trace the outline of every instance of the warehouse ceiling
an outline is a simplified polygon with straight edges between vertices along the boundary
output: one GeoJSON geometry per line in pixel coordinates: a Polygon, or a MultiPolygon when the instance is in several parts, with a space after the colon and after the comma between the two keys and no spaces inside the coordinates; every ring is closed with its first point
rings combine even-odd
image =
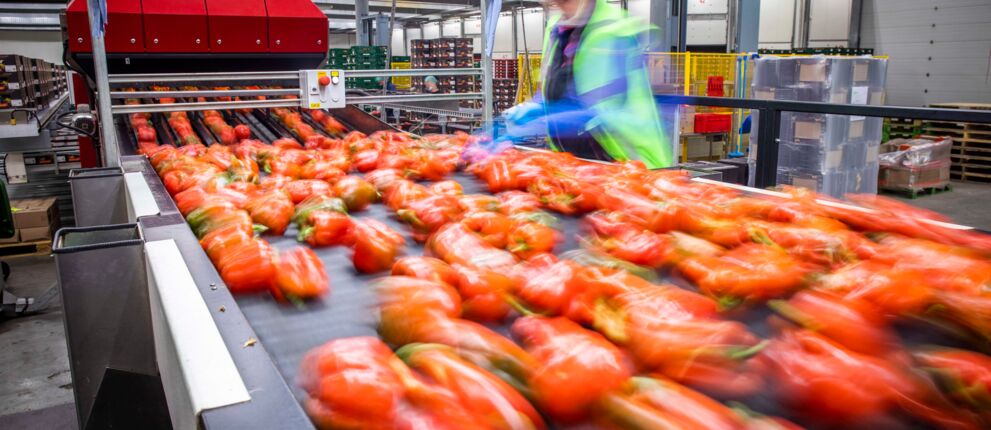
{"type": "MultiPolygon", "coordinates": [[[[59,14],[66,6],[66,0],[36,0],[27,2],[11,1],[0,2],[0,30],[60,31],[59,14]]],[[[471,15],[478,15],[480,10],[480,0],[396,0],[396,21],[402,24],[413,25],[424,22],[442,20],[471,15]]],[[[312,1],[330,18],[330,25],[332,30],[352,31],[354,27],[355,2],[351,0],[316,0],[312,1]]],[[[390,14],[392,7],[392,0],[369,0],[369,14],[390,14]]],[[[540,7],[542,2],[535,0],[503,0],[503,11],[519,7],[540,7]]]]}

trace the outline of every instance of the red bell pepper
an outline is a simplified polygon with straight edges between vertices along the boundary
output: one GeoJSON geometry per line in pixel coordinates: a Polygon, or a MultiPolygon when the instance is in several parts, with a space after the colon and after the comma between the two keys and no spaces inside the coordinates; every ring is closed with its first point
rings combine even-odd
{"type": "Polygon", "coordinates": [[[355,222],[354,232],[355,240],[353,247],[354,252],[352,258],[354,266],[359,272],[368,273],[373,273],[387,270],[391,268],[401,251],[405,241],[401,235],[381,222],[370,219],[355,222]]]}
{"type": "Polygon", "coordinates": [[[289,195],[293,204],[298,204],[303,201],[312,196],[320,195],[327,196],[332,195],[332,189],[329,183],[322,180],[314,179],[302,179],[288,182],[283,188],[289,195]]]}
{"type": "Polygon", "coordinates": [[[582,267],[568,260],[547,262],[532,259],[517,267],[516,277],[518,280],[513,291],[514,296],[522,300],[526,306],[534,311],[556,316],[565,314],[575,296],[580,292],[576,289],[578,285],[571,280],[582,267]]]}
{"type": "Polygon", "coordinates": [[[331,341],[309,351],[302,359],[297,378],[298,383],[307,396],[303,403],[305,409],[318,428],[324,429],[339,428],[360,428],[383,429],[392,428],[405,393],[403,381],[394,369],[396,358],[388,347],[377,339],[370,337],[356,337],[331,341]]]}
{"type": "Polygon", "coordinates": [[[678,270],[697,285],[705,294],[723,299],[740,300],[764,300],[784,295],[806,283],[806,277],[812,272],[812,268],[802,263],[778,247],[753,244],[740,246],[718,257],[699,256],[687,259],[678,264],[678,270]]]}
{"type": "Polygon", "coordinates": [[[499,205],[498,210],[505,215],[513,215],[519,213],[533,212],[541,209],[541,204],[539,199],[532,194],[521,191],[506,191],[495,196],[499,199],[499,205]]]}
{"type": "Polygon", "coordinates": [[[289,300],[293,302],[321,297],[330,290],[330,284],[326,271],[322,262],[310,248],[302,247],[296,247],[289,250],[277,252],[274,258],[275,274],[272,291],[274,296],[281,301],[289,300]]]}
{"type": "Polygon", "coordinates": [[[547,428],[542,418],[528,401],[510,385],[494,376],[490,373],[455,354],[449,347],[435,344],[415,344],[401,348],[396,354],[412,368],[420,372],[438,384],[454,393],[471,414],[483,420],[482,424],[494,429],[534,430],[547,428]]]}
{"type": "Polygon", "coordinates": [[[856,352],[880,356],[897,348],[896,338],[887,326],[887,322],[878,308],[866,300],[852,297],[846,298],[831,292],[815,290],[807,290],[796,293],[790,300],[772,300],[767,304],[782,316],[804,328],[814,331],[856,352]]]}
{"type": "Polygon", "coordinates": [[[365,179],[376,187],[376,188],[380,193],[384,193],[401,180],[406,179],[402,172],[396,169],[377,169],[366,174],[365,179]]]}
{"type": "Polygon", "coordinates": [[[355,176],[346,176],[337,181],[334,187],[335,194],[344,201],[349,211],[360,211],[365,209],[372,203],[378,199],[379,195],[377,190],[372,184],[365,180],[355,176]]]}
{"type": "Polygon", "coordinates": [[[426,248],[431,254],[451,264],[459,264],[472,267],[495,269],[509,269],[517,260],[508,252],[493,247],[479,236],[460,223],[451,223],[442,227],[430,237],[426,244],[426,248]]]}
{"type": "Polygon", "coordinates": [[[514,278],[495,270],[475,268],[456,264],[453,267],[457,274],[457,288],[463,300],[463,316],[468,319],[483,322],[497,322],[503,320],[508,314],[510,309],[506,299],[514,283],[514,278]]]}
{"type": "Polygon", "coordinates": [[[374,170],[378,167],[378,163],[380,156],[380,151],[373,149],[368,149],[355,153],[353,157],[353,167],[360,172],[365,173],[374,170]]]}
{"type": "Polygon", "coordinates": [[[438,282],[442,282],[455,287],[458,283],[458,276],[455,270],[445,262],[436,258],[416,256],[402,257],[393,265],[391,274],[394,276],[405,276],[438,282]]]}
{"type": "Polygon", "coordinates": [[[759,356],[769,366],[769,374],[775,379],[776,396],[796,414],[822,423],[841,426],[848,423],[866,424],[872,419],[879,419],[898,409],[937,426],[945,428],[979,428],[975,417],[966,411],[954,408],[941,398],[935,388],[894,363],[846,349],[809,330],[787,330],[778,335],[759,356]]]}
{"type": "MultiPolygon", "coordinates": [[[[397,216],[412,227],[415,239],[420,242],[425,241],[428,236],[442,226],[456,220],[461,214],[456,197],[441,195],[430,195],[423,198],[406,202],[404,207],[396,211],[397,216]]],[[[392,190],[400,189],[396,187],[392,190]]]]}
{"type": "Polygon", "coordinates": [[[429,190],[424,186],[408,180],[397,180],[383,195],[383,201],[388,207],[394,211],[408,207],[411,202],[431,196],[429,190]]]}
{"type": "Polygon", "coordinates": [[[310,215],[315,212],[324,211],[331,211],[343,214],[347,214],[347,209],[343,201],[335,197],[331,197],[327,195],[315,195],[308,198],[295,206],[292,221],[302,228],[308,223],[310,215]]]}
{"type": "Polygon", "coordinates": [[[919,281],[925,279],[925,274],[912,270],[898,270],[885,263],[873,260],[867,260],[848,265],[821,277],[817,283],[817,287],[841,294],[849,298],[867,300],[882,309],[887,316],[919,315],[937,301],[933,290],[919,281]]]}
{"type": "Polygon", "coordinates": [[[913,357],[920,367],[932,374],[941,384],[949,396],[959,404],[969,409],[982,412],[986,418],[991,404],[991,357],[977,352],[947,348],[933,348],[913,353],[913,357]]]}
{"type": "Polygon", "coordinates": [[[309,161],[302,166],[300,172],[300,178],[305,179],[317,179],[333,183],[345,176],[345,172],[340,169],[334,161],[319,159],[315,159],[309,161]]]}
{"type": "Polygon", "coordinates": [[[264,291],[269,289],[275,275],[275,270],[272,261],[274,252],[266,241],[254,238],[248,241],[241,242],[225,252],[216,264],[222,278],[232,293],[247,293],[264,291]]]}
{"type": "Polygon", "coordinates": [[[470,194],[459,197],[459,205],[464,213],[485,212],[498,212],[500,203],[498,199],[490,195],[474,194],[470,194]]]}
{"type": "Polygon", "coordinates": [[[585,418],[589,411],[589,407],[613,390],[618,388],[632,375],[633,369],[624,353],[597,333],[589,331],[564,318],[553,318],[521,317],[512,325],[512,332],[540,364],[532,372],[529,381],[533,390],[533,398],[550,417],[563,422],[574,422],[585,418]]]}
{"type": "Polygon", "coordinates": [[[245,140],[246,139],[250,139],[252,134],[251,129],[247,126],[243,124],[240,124],[236,126],[235,125],[234,130],[235,136],[237,141],[245,140]]]}
{"type": "Polygon", "coordinates": [[[461,315],[461,302],[457,292],[453,287],[445,283],[403,276],[390,276],[377,281],[374,288],[378,292],[380,300],[380,321],[378,329],[383,339],[392,344],[401,345],[417,342],[425,342],[433,320],[456,318],[461,315]]]}
{"type": "Polygon", "coordinates": [[[304,241],[310,245],[316,247],[343,245],[350,245],[354,243],[354,224],[351,218],[345,214],[338,211],[328,210],[317,210],[309,213],[306,224],[301,227],[297,236],[297,240],[304,241]]]}
{"type": "Polygon", "coordinates": [[[442,181],[432,184],[428,187],[431,192],[435,194],[457,197],[463,195],[463,189],[460,183],[452,180],[445,180],[447,181],[442,181]]]}
{"type": "Polygon", "coordinates": [[[228,250],[244,242],[251,241],[254,237],[254,233],[250,224],[230,223],[213,230],[204,236],[200,241],[201,246],[213,262],[217,263],[228,250]]]}
{"type": "Polygon", "coordinates": [[[477,211],[466,214],[461,222],[470,230],[478,234],[484,240],[495,248],[505,248],[508,243],[510,230],[513,230],[515,222],[509,218],[497,212],[481,211],[477,211]]]}
{"type": "Polygon", "coordinates": [[[520,258],[526,259],[537,254],[552,252],[559,239],[559,235],[557,231],[552,228],[537,222],[518,222],[508,235],[508,246],[510,251],[520,258]]]}
{"type": "Polygon", "coordinates": [[[293,215],[295,208],[288,194],[283,191],[270,191],[258,195],[251,199],[245,207],[254,222],[263,225],[268,228],[267,232],[276,235],[282,235],[285,231],[289,224],[293,215]]]}

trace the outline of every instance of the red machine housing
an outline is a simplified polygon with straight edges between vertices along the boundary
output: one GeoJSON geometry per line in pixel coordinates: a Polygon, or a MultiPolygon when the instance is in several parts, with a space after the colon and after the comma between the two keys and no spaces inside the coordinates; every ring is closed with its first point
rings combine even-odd
{"type": "MultiPolygon", "coordinates": [[[[302,69],[318,67],[327,54],[328,19],[310,0],[107,0],[107,19],[105,42],[110,73],[162,73],[242,71],[302,69]]],[[[71,59],[88,75],[92,76],[92,49],[86,0],[72,0],[66,10],[64,34],[71,59]]]]}

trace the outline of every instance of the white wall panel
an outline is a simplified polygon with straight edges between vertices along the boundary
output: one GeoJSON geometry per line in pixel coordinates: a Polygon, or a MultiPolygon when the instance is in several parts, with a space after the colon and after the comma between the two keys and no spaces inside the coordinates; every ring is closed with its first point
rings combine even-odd
{"type": "Polygon", "coordinates": [[[688,0],[687,5],[687,10],[689,15],[694,14],[724,14],[728,13],[728,0],[688,0]]]}
{"type": "Polygon", "coordinates": [[[525,41],[527,49],[532,53],[539,53],[542,49],[544,30],[544,15],[542,9],[525,9],[520,14],[522,17],[520,25],[518,28],[518,48],[520,52],[524,51],[524,35],[523,28],[525,25],[525,41]]]}
{"type": "Polygon", "coordinates": [[[423,26],[423,39],[433,39],[441,37],[440,34],[440,27],[438,23],[424,23],[423,26]]]}
{"type": "Polygon", "coordinates": [[[356,37],[354,33],[331,33],[328,40],[329,48],[348,48],[354,45],[356,37]]]}
{"type": "Polygon", "coordinates": [[[409,55],[407,49],[404,39],[403,29],[397,26],[397,27],[393,29],[391,44],[392,55],[403,56],[409,55]]]}
{"type": "Polygon", "coordinates": [[[444,21],[442,31],[443,37],[460,37],[460,21],[444,21]]]}
{"type": "Polygon", "coordinates": [[[812,0],[810,10],[809,47],[822,46],[846,46],[849,38],[849,32],[852,2],[851,0],[812,0]]]}
{"type": "Polygon", "coordinates": [[[494,53],[512,53],[512,14],[500,14],[497,24],[495,36],[494,53]]]}
{"type": "Polygon", "coordinates": [[[689,20],[687,24],[687,45],[722,45],[726,44],[726,21],[722,20],[689,20]]]}
{"type": "Polygon", "coordinates": [[[0,31],[0,51],[4,54],[15,54],[44,60],[59,65],[63,64],[62,57],[63,50],[61,33],[57,31],[0,31]]]}
{"type": "Polygon", "coordinates": [[[788,49],[791,47],[795,5],[794,0],[761,0],[759,20],[759,28],[758,39],[760,48],[777,49],[788,49]]]}
{"type": "Polygon", "coordinates": [[[889,56],[887,79],[887,104],[915,106],[944,102],[991,102],[991,44],[991,2],[984,0],[864,0],[861,31],[861,47],[875,49],[876,54],[889,56]]]}

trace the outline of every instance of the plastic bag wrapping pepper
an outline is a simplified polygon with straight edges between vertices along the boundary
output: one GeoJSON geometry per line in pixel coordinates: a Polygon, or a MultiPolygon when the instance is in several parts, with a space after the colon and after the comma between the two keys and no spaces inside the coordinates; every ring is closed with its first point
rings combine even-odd
{"type": "Polygon", "coordinates": [[[439,195],[443,195],[455,197],[459,197],[463,195],[463,187],[457,181],[451,180],[446,180],[438,182],[432,184],[428,187],[431,193],[439,195]]]}
{"type": "Polygon", "coordinates": [[[408,207],[411,202],[429,197],[432,195],[426,187],[420,184],[405,179],[401,179],[394,182],[383,194],[383,202],[386,206],[395,211],[408,207]]]}
{"type": "Polygon", "coordinates": [[[362,211],[378,199],[379,195],[375,187],[369,182],[361,178],[354,176],[346,176],[337,181],[334,186],[334,193],[344,201],[349,211],[362,211]]]}
{"type": "Polygon", "coordinates": [[[350,217],[343,213],[333,210],[317,210],[309,213],[305,226],[301,228],[297,236],[297,240],[304,241],[310,245],[316,247],[343,245],[350,246],[354,244],[355,240],[354,222],[350,217]]]}
{"type": "Polygon", "coordinates": [[[472,267],[490,269],[510,269],[516,262],[516,258],[510,253],[504,250],[495,248],[479,236],[471,231],[464,225],[460,223],[451,223],[442,227],[427,240],[426,247],[431,255],[441,259],[450,264],[459,264],[472,267]]]}
{"type": "Polygon", "coordinates": [[[455,270],[443,261],[432,257],[412,256],[400,258],[393,266],[391,274],[394,276],[406,276],[430,281],[441,282],[455,287],[458,283],[458,276],[455,270]]]}
{"type": "Polygon", "coordinates": [[[478,212],[499,212],[500,202],[497,198],[490,195],[478,194],[469,194],[458,197],[459,205],[465,214],[470,214],[478,212]]]}
{"type": "Polygon", "coordinates": [[[323,180],[315,179],[299,179],[287,183],[283,188],[289,195],[294,205],[298,204],[311,196],[322,195],[328,196],[333,194],[331,185],[323,180]]]}
{"type": "Polygon", "coordinates": [[[375,287],[380,299],[379,311],[380,315],[379,333],[389,344],[400,345],[417,342],[426,342],[424,330],[430,326],[430,320],[452,318],[461,316],[461,300],[456,290],[450,285],[446,283],[403,276],[389,276],[376,282],[375,287]]]}
{"type": "Polygon", "coordinates": [[[615,215],[597,214],[586,215],[585,220],[598,236],[593,239],[592,245],[615,257],[639,265],[655,268],[659,268],[675,261],[671,236],[658,234],[621,220],[616,219],[615,215]]]}
{"type": "Polygon", "coordinates": [[[326,195],[314,195],[296,205],[292,217],[292,221],[302,228],[308,225],[310,215],[315,212],[324,211],[331,211],[343,214],[347,214],[347,209],[343,201],[340,199],[326,195]]]}
{"type": "Polygon", "coordinates": [[[254,238],[254,232],[251,224],[235,222],[226,224],[213,230],[205,235],[200,240],[200,244],[213,263],[216,264],[229,248],[254,238]]]}
{"type": "Polygon", "coordinates": [[[898,346],[897,337],[890,329],[883,315],[876,306],[866,300],[852,297],[846,298],[834,293],[820,290],[806,290],[797,293],[787,301],[775,300],[768,302],[769,306],[785,318],[802,327],[816,332],[856,352],[879,356],[895,350],[898,346]]]}
{"type": "Polygon", "coordinates": [[[915,239],[911,239],[895,236],[882,237],[878,255],[873,260],[890,264],[897,270],[913,271],[923,273],[924,277],[920,279],[927,286],[937,290],[962,293],[976,296],[986,294],[991,283],[991,263],[972,250],[964,248],[915,239]]]}
{"type": "Polygon", "coordinates": [[[499,212],[507,216],[519,213],[532,212],[541,209],[542,206],[539,199],[532,194],[521,191],[507,191],[500,193],[496,196],[499,200],[498,207],[499,212]]]}
{"type": "Polygon", "coordinates": [[[717,303],[707,297],[672,286],[650,284],[626,272],[600,268],[586,268],[572,281],[584,284],[583,292],[576,302],[583,304],[572,308],[582,310],[571,315],[589,323],[599,332],[628,351],[642,369],[663,374],[680,382],[699,387],[707,392],[721,396],[738,398],[756,393],[762,386],[762,378],[748,360],[761,349],[760,339],[750,333],[743,324],[719,319],[717,303]]]}
{"type": "Polygon", "coordinates": [[[805,418],[832,425],[880,423],[894,411],[899,410],[941,428],[974,429],[981,427],[978,417],[968,411],[953,407],[932,384],[912,373],[897,363],[850,351],[809,330],[786,330],[775,337],[759,357],[767,364],[777,398],[794,413],[805,418]]]}
{"type": "Polygon", "coordinates": [[[274,252],[267,242],[261,239],[254,238],[241,242],[222,253],[216,264],[222,278],[232,293],[247,293],[263,291],[269,289],[275,275],[275,269],[272,261],[274,252]]]}
{"type": "Polygon", "coordinates": [[[563,315],[567,312],[572,301],[580,291],[580,286],[571,281],[581,267],[577,264],[568,260],[546,262],[532,259],[516,267],[516,278],[518,279],[512,292],[514,296],[522,301],[524,305],[533,311],[555,316],[563,315]]]}
{"type": "Polygon", "coordinates": [[[538,222],[526,221],[517,221],[515,226],[508,234],[508,246],[510,251],[519,258],[526,259],[538,254],[551,252],[561,237],[554,229],[538,222]]]}
{"type": "Polygon", "coordinates": [[[753,244],[735,248],[718,257],[701,256],[687,259],[678,264],[678,270],[697,285],[701,291],[710,296],[735,300],[764,300],[784,295],[802,286],[812,271],[808,265],[803,264],[778,247],[753,244]]]}
{"type": "Polygon", "coordinates": [[[486,242],[496,248],[504,248],[507,246],[510,232],[513,228],[514,222],[509,218],[497,212],[485,211],[477,211],[464,214],[461,222],[463,225],[480,236],[486,242]]]}
{"type": "Polygon", "coordinates": [[[274,259],[275,272],[272,293],[278,300],[294,302],[311,299],[318,298],[328,293],[330,289],[330,282],[323,264],[310,247],[296,247],[289,250],[276,252],[274,259]]]}
{"type": "Polygon", "coordinates": [[[509,275],[492,269],[478,268],[456,264],[453,267],[457,276],[457,287],[463,302],[463,316],[468,319],[484,322],[500,322],[509,314],[510,309],[506,299],[516,280],[509,275]]]}
{"type": "Polygon", "coordinates": [[[815,283],[816,287],[841,294],[845,297],[866,300],[877,306],[889,317],[919,315],[936,302],[934,291],[918,281],[925,279],[922,273],[911,270],[896,270],[889,265],[878,261],[869,260],[850,264],[823,276],[815,283]]]}
{"type": "Polygon", "coordinates": [[[271,191],[262,193],[254,197],[245,207],[254,222],[263,225],[268,228],[267,232],[276,235],[282,235],[290,223],[295,207],[287,194],[283,191],[271,191]]]}
{"type": "Polygon", "coordinates": [[[354,223],[354,239],[352,260],[355,268],[361,273],[374,273],[390,269],[399,255],[405,242],[401,235],[381,222],[371,219],[364,219],[354,223]]]}
{"type": "Polygon", "coordinates": [[[620,387],[632,374],[632,368],[626,355],[599,334],[585,329],[567,319],[556,318],[521,317],[513,324],[512,331],[539,364],[531,373],[529,381],[535,400],[549,416],[562,422],[574,422],[586,418],[590,406],[609,392],[620,387]]]}
{"type": "Polygon", "coordinates": [[[333,161],[325,159],[314,159],[303,165],[300,170],[300,179],[313,179],[326,181],[330,183],[334,183],[345,176],[345,172],[340,169],[333,161]]]}
{"type": "Polygon", "coordinates": [[[879,251],[875,244],[861,235],[848,230],[838,230],[828,231],[812,228],[770,223],[753,223],[749,229],[750,235],[753,240],[759,242],[767,242],[784,248],[792,255],[806,262],[825,267],[838,267],[850,262],[874,257],[879,251]]]}
{"type": "Polygon", "coordinates": [[[913,353],[914,360],[918,366],[931,374],[937,381],[943,390],[956,404],[979,413],[987,423],[991,417],[991,357],[977,352],[941,347],[923,349],[913,353]]]}
{"type": "Polygon", "coordinates": [[[474,415],[481,418],[487,426],[493,429],[542,429],[546,428],[542,418],[528,401],[510,385],[481,368],[461,358],[446,346],[435,344],[412,344],[399,349],[397,353],[411,368],[427,376],[430,380],[455,393],[470,412],[474,415]]]}
{"type": "Polygon", "coordinates": [[[195,234],[199,237],[203,237],[207,233],[228,223],[238,222],[249,225],[251,224],[251,219],[245,211],[238,210],[234,204],[224,199],[207,199],[196,209],[192,211],[186,216],[186,220],[195,234]]]}
{"type": "Polygon", "coordinates": [[[595,407],[595,416],[593,420],[596,424],[608,429],[640,430],[659,429],[699,429],[722,430],[747,429],[776,429],[781,430],[800,429],[800,427],[779,418],[762,416],[749,416],[725,406],[717,401],[670,380],[655,376],[653,377],[634,377],[629,380],[619,389],[604,396],[595,407]]]}
{"type": "Polygon", "coordinates": [[[461,213],[456,197],[443,195],[431,195],[420,199],[406,202],[404,206],[396,212],[397,216],[412,227],[414,239],[420,242],[425,241],[429,235],[444,225],[459,218],[461,213]]]}

